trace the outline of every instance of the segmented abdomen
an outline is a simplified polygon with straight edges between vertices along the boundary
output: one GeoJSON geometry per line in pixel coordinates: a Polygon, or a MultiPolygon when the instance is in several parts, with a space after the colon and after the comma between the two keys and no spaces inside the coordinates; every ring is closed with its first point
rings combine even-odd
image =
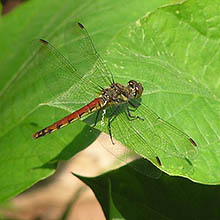
{"type": "Polygon", "coordinates": [[[88,104],[83,107],[60,120],[53,124],[33,134],[33,138],[37,139],[38,138],[45,135],[55,131],[83,117],[87,115],[104,107],[104,103],[102,98],[96,98],[88,104]]]}

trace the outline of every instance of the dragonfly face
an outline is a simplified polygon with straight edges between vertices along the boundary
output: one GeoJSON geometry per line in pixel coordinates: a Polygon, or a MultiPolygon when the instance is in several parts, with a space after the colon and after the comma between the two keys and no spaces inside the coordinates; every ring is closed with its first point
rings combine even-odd
{"type": "Polygon", "coordinates": [[[128,82],[128,84],[127,88],[130,90],[129,95],[129,99],[135,99],[139,98],[142,94],[143,92],[143,88],[141,84],[141,83],[136,82],[135,80],[132,80],[128,82]]]}

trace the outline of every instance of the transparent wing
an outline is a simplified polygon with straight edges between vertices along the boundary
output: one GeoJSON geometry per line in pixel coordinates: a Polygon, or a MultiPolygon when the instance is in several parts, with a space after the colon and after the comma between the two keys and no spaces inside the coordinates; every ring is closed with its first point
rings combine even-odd
{"type": "MultiPolygon", "coordinates": [[[[198,149],[194,141],[186,134],[182,132],[159,117],[152,111],[148,107],[143,104],[136,103],[134,104],[139,107],[132,113],[140,117],[145,120],[136,119],[134,120],[129,120],[126,110],[126,105],[122,106],[120,110],[113,120],[111,124],[111,129],[113,137],[118,140],[130,149],[145,158],[147,158],[159,166],[163,166],[171,172],[175,172],[185,174],[191,172],[190,170],[193,170],[193,161],[198,153],[198,149]]],[[[115,150],[113,145],[112,150],[114,155],[115,150]]],[[[103,129],[108,133],[108,128],[103,129]]]]}
{"type": "Polygon", "coordinates": [[[75,74],[76,70],[68,60],[54,47],[48,42],[44,40],[40,39],[37,39],[32,41],[31,50],[33,51],[34,55],[34,61],[36,66],[35,71],[43,77],[49,89],[50,89],[51,95],[55,96],[67,90],[74,83],[80,80],[78,79],[81,79],[75,76],[79,76],[75,74]],[[75,79],[75,82],[74,82],[73,78],[75,79]],[[75,77],[72,77],[74,75],[75,77]]]}
{"type": "Polygon", "coordinates": [[[161,175],[162,172],[151,164],[150,162],[136,153],[132,150],[118,142],[115,142],[113,146],[112,142],[110,140],[109,136],[106,135],[105,140],[106,141],[102,141],[98,139],[100,144],[109,152],[117,158],[119,159],[120,163],[125,164],[123,165],[127,164],[137,171],[143,175],[156,179],[158,179],[161,175]]]}
{"type": "Polygon", "coordinates": [[[66,56],[62,55],[52,44],[44,40],[35,40],[32,44],[32,50],[34,53],[34,61],[37,65],[35,71],[41,74],[45,81],[51,95],[57,98],[52,101],[58,105],[62,105],[70,111],[74,110],[71,104],[84,104],[90,101],[100,94],[100,90],[109,86],[113,80],[112,75],[95,49],[93,43],[84,27],[78,23],[72,23],[67,25],[65,32],[65,44],[62,48],[66,56]]]}
{"type": "Polygon", "coordinates": [[[81,72],[88,72],[85,70],[89,70],[92,69],[92,74],[89,73],[87,76],[91,76],[94,82],[98,82],[101,87],[103,88],[107,87],[113,83],[114,82],[112,73],[111,72],[105,64],[103,60],[98,53],[87,31],[83,25],[78,22],[72,22],[68,24],[67,24],[65,32],[65,50],[68,57],[77,69],[81,72]]]}

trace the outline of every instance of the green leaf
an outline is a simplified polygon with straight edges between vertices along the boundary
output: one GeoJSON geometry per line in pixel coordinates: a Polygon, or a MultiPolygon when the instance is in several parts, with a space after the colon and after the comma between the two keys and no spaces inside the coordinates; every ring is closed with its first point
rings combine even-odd
{"type": "MultiPolygon", "coordinates": [[[[131,138],[126,142],[137,152],[142,151],[142,155],[144,155],[160,168],[171,175],[177,175],[186,176],[196,182],[208,184],[219,184],[220,176],[219,162],[220,152],[220,84],[220,78],[218,72],[220,65],[220,52],[219,42],[220,32],[218,27],[219,21],[220,6],[218,1],[213,1],[212,4],[205,0],[201,1],[191,0],[180,4],[172,5],[161,8],[139,20],[134,24],[123,29],[114,39],[111,46],[109,47],[108,62],[116,77],[115,81],[123,83],[132,79],[134,79],[142,83],[144,88],[144,92],[142,96],[142,103],[148,106],[162,118],[178,128],[193,138],[197,144],[199,153],[187,166],[187,161],[183,158],[170,155],[170,151],[165,153],[161,152],[156,140],[152,140],[151,145],[155,146],[154,151],[157,152],[162,163],[162,167],[158,166],[155,159],[149,154],[144,152],[144,145],[142,147],[131,138]],[[163,160],[166,161],[163,167],[163,160]],[[187,168],[191,166],[191,170],[187,168]],[[185,168],[188,170],[181,170],[185,168]]],[[[124,132],[127,133],[127,129],[123,127],[124,132]]]]}
{"type": "Polygon", "coordinates": [[[34,69],[37,65],[33,63],[29,48],[32,40],[41,38],[46,39],[54,43],[58,48],[62,46],[61,39],[63,39],[63,28],[68,22],[78,18],[85,25],[92,36],[96,46],[99,51],[104,51],[109,42],[116,33],[124,26],[144,15],[147,11],[151,10],[169,1],[159,0],[150,2],[146,1],[116,1],[118,2],[96,0],[92,2],[88,0],[84,1],[64,1],[54,0],[51,4],[51,1],[28,1],[9,14],[1,18],[0,23],[0,73],[1,77],[0,84],[0,111],[1,115],[0,134],[0,174],[1,178],[0,185],[0,201],[7,199],[23,191],[41,179],[53,173],[53,163],[62,159],[68,159],[86,147],[96,138],[98,134],[89,132],[90,128],[83,123],[77,122],[70,126],[53,135],[49,136],[37,141],[32,139],[32,134],[42,128],[65,116],[67,112],[63,110],[40,105],[39,104],[47,102],[50,97],[48,90],[40,78],[40,74],[36,75],[34,69]]]}
{"type": "MultiPolygon", "coordinates": [[[[171,175],[185,176],[196,182],[208,184],[219,184],[220,177],[218,156],[220,125],[219,116],[219,99],[218,84],[219,78],[217,72],[218,67],[219,49],[217,40],[218,36],[216,29],[207,29],[209,20],[213,15],[213,9],[204,2],[191,1],[163,7],[141,19],[118,33],[109,47],[107,59],[116,81],[125,85],[129,80],[136,80],[142,83],[145,89],[142,98],[141,105],[132,113],[144,119],[128,121],[125,107],[119,111],[111,124],[111,131],[114,137],[135,152],[151,161],[160,169],[171,175]],[[166,119],[170,124],[165,123],[161,118],[166,119]],[[198,57],[198,48],[202,48],[198,57]],[[171,125],[175,125],[179,129],[176,129],[171,125]],[[195,146],[193,139],[198,144],[195,146]]],[[[79,102],[90,94],[84,92],[78,100],[75,93],[68,91],[53,100],[61,109],[67,102],[69,106],[64,106],[71,111],[76,110],[75,106],[70,106],[71,96],[79,102]]],[[[96,126],[104,132],[109,133],[108,127],[100,123],[96,126]]],[[[89,86],[89,79],[81,82],[80,86],[84,83],[89,86]]],[[[107,125],[108,116],[112,114],[108,112],[105,120],[107,125]]],[[[81,89],[76,89],[72,91],[84,91],[81,89]]],[[[219,8],[213,4],[213,8],[219,8]]]]}
{"type": "MultiPolygon", "coordinates": [[[[162,174],[160,178],[152,178],[143,176],[136,172],[128,166],[127,166],[93,178],[83,177],[75,174],[78,178],[88,185],[93,191],[101,205],[105,215],[106,219],[112,219],[110,212],[112,209],[112,201],[114,204],[114,208],[118,210],[124,219],[182,219],[204,219],[208,218],[213,219],[219,219],[220,215],[218,210],[220,194],[219,187],[217,186],[210,186],[194,183],[186,179],[179,177],[171,177],[164,173],[162,174]]],[[[146,165],[152,170],[156,169],[148,161],[146,165]]]]}
{"type": "Polygon", "coordinates": [[[119,220],[125,219],[121,214],[115,205],[113,200],[111,196],[111,183],[110,181],[108,185],[110,189],[109,192],[109,201],[110,201],[109,205],[110,203],[109,208],[109,219],[113,219],[114,220],[114,219],[119,220]]]}

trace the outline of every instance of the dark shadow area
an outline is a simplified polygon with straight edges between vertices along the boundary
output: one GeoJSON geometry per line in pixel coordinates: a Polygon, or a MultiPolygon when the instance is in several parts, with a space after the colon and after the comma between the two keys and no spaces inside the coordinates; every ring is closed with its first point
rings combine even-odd
{"type": "MultiPolygon", "coordinates": [[[[133,170],[130,166],[125,166],[118,169],[93,178],[84,177],[74,174],[76,176],[90,187],[92,188],[97,198],[100,202],[104,211],[106,218],[110,215],[112,209],[111,204],[114,204],[114,208],[116,208],[125,219],[146,219],[146,216],[151,216],[151,219],[219,219],[220,215],[218,209],[220,201],[220,195],[219,186],[211,186],[194,183],[189,180],[182,177],[172,177],[164,173],[161,174],[159,178],[152,178],[141,175],[133,170]]],[[[150,163],[146,161],[150,169],[154,170],[155,169],[150,163]]],[[[140,161],[131,162],[138,165],[140,161]]]]}
{"type": "Polygon", "coordinates": [[[39,167],[33,168],[36,169],[48,168],[51,169],[56,169],[58,162],[63,160],[67,160],[71,158],[73,156],[87,147],[91,144],[96,140],[100,133],[101,132],[96,129],[92,128],[88,126],[87,125],[77,137],[73,139],[73,141],[66,146],[57,156],[51,159],[51,160],[39,167]],[[89,136],[91,138],[85,138],[85,136],[89,136]]]}

